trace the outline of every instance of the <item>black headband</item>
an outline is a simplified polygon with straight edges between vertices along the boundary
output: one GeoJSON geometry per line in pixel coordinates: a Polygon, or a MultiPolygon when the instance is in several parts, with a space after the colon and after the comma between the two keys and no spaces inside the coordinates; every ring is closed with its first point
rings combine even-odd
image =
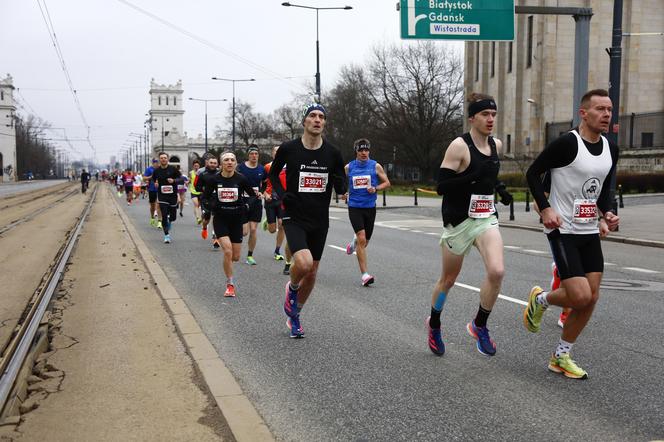
{"type": "Polygon", "coordinates": [[[476,101],[471,103],[468,108],[468,118],[472,117],[476,114],[485,110],[490,109],[497,110],[497,105],[493,99],[481,99],[483,100],[476,101]]]}

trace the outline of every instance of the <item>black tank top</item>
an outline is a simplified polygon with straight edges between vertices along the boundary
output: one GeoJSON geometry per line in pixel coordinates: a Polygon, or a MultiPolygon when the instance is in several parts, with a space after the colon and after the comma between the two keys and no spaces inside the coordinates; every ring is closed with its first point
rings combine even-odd
{"type": "Polygon", "coordinates": [[[463,176],[472,174],[479,170],[485,162],[493,162],[494,164],[489,175],[482,176],[463,186],[458,187],[454,192],[450,192],[443,198],[442,205],[442,216],[444,225],[451,224],[455,226],[459,224],[468,218],[468,210],[472,194],[489,195],[493,195],[497,179],[499,168],[499,161],[495,142],[493,137],[489,136],[488,141],[491,151],[490,155],[488,156],[479,151],[475,145],[469,133],[463,133],[462,138],[468,147],[470,155],[470,162],[468,166],[459,176],[463,176]]]}

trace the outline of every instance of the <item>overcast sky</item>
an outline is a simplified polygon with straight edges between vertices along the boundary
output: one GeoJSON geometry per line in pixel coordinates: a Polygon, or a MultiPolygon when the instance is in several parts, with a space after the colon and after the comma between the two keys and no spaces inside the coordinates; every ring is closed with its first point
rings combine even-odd
{"type": "MultiPolygon", "coordinates": [[[[189,97],[213,99],[232,97],[232,83],[211,80],[212,76],[232,78],[256,78],[257,82],[236,84],[236,98],[252,103],[257,111],[268,113],[292,99],[292,94],[305,92],[307,80],[313,85],[315,65],[316,13],[312,10],[282,6],[279,0],[0,0],[0,15],[3,19],[0,28],[0,77],[11,74],[19,93],[15,95],[21,104],[56,128],[66,128],[69,138],[85,138],[86,130],[69,89],[42,13],[47,10],[84,115],[91,128],[91,137],[99,162],[107,162],[129,138],[128,132],[141,132],[149,104],[150,78],[161,84],[173,84],[182,79],[185,99],[184,128],[190,137],[204,132],[204,104],[185,100],[189,97]]],[[[399,18],[395,0],[308,0],[291,3],[322,7],[353,6],[352,10],[321,11],[319,17],[322,95],[334,85],[341,65],[362,63],[369,55],[372,46],[378,43],[406,44],[399,38],[399,18]]],[[[216,124],[228,129],[225,119],[229,107],[228,103],[208,103],[209,135],[216,124]]],[[[91,150],[86,142],[77,141],[72,144],[83,155],[90,156],[91,150]]],[[[440,42],[461,49],[461,43],[440,42]]],[[[64,142],[56,142],[60,148],[70,150],[64,142]]],[[[25,116],[27,111],[19,107],[19,113],[25,116]]]]}

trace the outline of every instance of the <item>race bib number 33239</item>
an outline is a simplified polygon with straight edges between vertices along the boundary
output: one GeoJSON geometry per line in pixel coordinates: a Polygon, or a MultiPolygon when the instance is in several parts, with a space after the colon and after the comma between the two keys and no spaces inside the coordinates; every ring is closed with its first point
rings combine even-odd
{"type": "Polygon", "coordinates": [[[305,193],[322,193],[326,191],[328,180],[328,173],[320,173],[301,171],[299,177],[299,187],[298,191],[305,193]]]}

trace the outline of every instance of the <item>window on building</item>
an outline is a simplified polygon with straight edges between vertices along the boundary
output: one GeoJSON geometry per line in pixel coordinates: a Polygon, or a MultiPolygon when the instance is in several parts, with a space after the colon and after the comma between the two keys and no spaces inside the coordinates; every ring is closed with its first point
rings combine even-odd
{"type": "Polygon", "coordinates": [[[513,72],[512,71],[513,48],[513,43],[511,40],[508,44],[507,71],[509,73],[513,72]]]}
{"type": "Polygon", "coordinates": [[[652,132],[642,132],[641,135],[641,146],[642,148],[646,148],[653,147],[654,141],[654,133],[652,132]]]}
{"type": "Polygon", "coordinates": [[[491,41],[491,77],[493,78],[495,75],[495,59],[496,45],[495,41],[491,41]]]}
{"type": "Polygon", "coordinates": [[[0,91],[0,100],[4,101],[4,91],[0,91]]]}
{"type": "Polygon", "coordinates": [[[167,95],[166,100],[166,104],[168,107],[169,103],[169,98],[167,95]]]}
{"type": "Polygon", "coordinates": [[[533,50],[533,16],[528,16],[527,27],[527,68],[530,68],[532,66],[533,50]]]}
{"type": "Polygon", "coordinates": [[[159,96],[158,99],[158,105],[161,105],[161,96],[159,96]]]}
{"type": "Polygon", "coordinates": [[[511,153],[511,134],[507,134],[506,141],[506,153],[511,153]]]}
{"type": "Polygon", "coordinates": [[[479,77],[480,59],[480,42],[475,42],[475,81],[479,81],[479,77]]]}
{"type": "Polygon", "coordinates": [[[173,97],[173,105],[176,106],[177,104],[176,100],[178,99],[175,97],[173,97]]]}

